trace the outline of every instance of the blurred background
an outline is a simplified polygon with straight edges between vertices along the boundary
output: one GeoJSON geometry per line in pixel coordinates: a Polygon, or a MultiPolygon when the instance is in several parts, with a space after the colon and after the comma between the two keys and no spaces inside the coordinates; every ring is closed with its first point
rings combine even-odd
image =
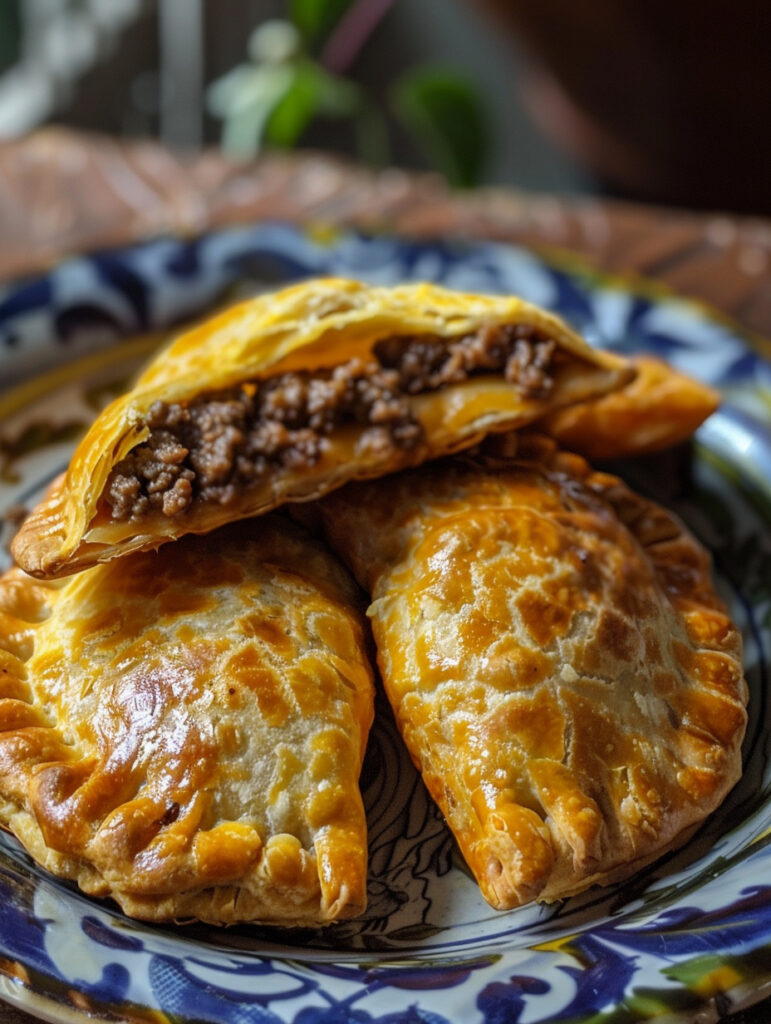
{"type": "Polygon", "coordinates": [[[575,5],[559,0],[0,0],[0,138],[15,138],[49,122],[122,136],[150,136],[176,147],[220,146],[235,157],[251,157],[264,147],[328,149],[375,166],[392,164],[438,171],[454,185],[503,184],[549,192],[592,193],[736,212],[771,213],[771,80],[769,54],[771,3],[757,0],[583,0],[575,5]]]}

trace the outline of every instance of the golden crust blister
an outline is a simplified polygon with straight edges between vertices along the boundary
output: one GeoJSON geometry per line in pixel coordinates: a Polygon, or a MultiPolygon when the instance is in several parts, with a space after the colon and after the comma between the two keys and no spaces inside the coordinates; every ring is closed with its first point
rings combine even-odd
{"type": "Polygon", "coordinates": [[[535,899],[552,900],[625,876],[685,838],[720,802],[739,777],[747,691],[742,672],[741,637],[712,588],[709,556],[674,516],[632,492],[616,477],[594,472],[580,456],[563,453],[546,437],[523,435],[507,456],[460,456],[374,483],[355,483],[319,502],[326,535],[373,597],[370,611],[382,677],[409,751],[454,832],[488,902],[503,910],[535,899]]]}
{"type": "Polygon", "coordinates": [[[270,516],[93,568],[65,582],[41,584],[13,568],[0,581],[0,817],[40,863],[97,896],[112,896],[130,915],[155,920],[195,918],[215,923],[251,921],[289,925],[323,924],[362,912],[366,902],[366,823],[357,781],[373,712],[372,681],[356,587],[333,557],[292,524],[270,516]]]}
{"type": "Polygon", "coordinates": [[[236,519],[262,513],[289,500],[313,500],[351,479],[374,477],[473,445],[489,432],[510,429],[532,421],[555,408],[603,394],[626,383],[634,374],[626,360],[592,349],[558,318],[517,298],[465,295],[427,284],[380,288],[340,279],[317,279],[241,304],[181,336],[153,360],[133,389],[103,411],[75,452],[66,474],[53,485],[45,501],[31,514],[14,541],[14,558],[28,573],[51,579],[136,550],[147,550],[187,533],[204,533],[236,519]],[[530,325],[555,343],[562,357],[549,398],[528,397],[500,378],[482,376],[410,399],[412,412],[424,431],[422,442],[413,448],[382,453],[358,449],[348,430],[331,439],[322,458],[314,466],[274,473],[260,485],[245,490],[230,504],[202,502],[176,518],[154,512],[138,523],[113,522],[105,509],[104,494],[112,468],[148,437],[146,415],[155,402],[185,403],[203,394],[292,371],[312,371],[341,365],[351,359],[368,357],[379,340],[394,337],[455,338],[482,328],[498,325],[530,325]]]}

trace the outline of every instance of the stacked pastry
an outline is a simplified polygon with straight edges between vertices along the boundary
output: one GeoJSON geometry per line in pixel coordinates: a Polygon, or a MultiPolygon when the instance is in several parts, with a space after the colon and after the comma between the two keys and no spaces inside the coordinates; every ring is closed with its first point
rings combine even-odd
{"type": "Polygon", "coordinates": [[[386,289],[321,279],[245,303],[179,338],[153,360],[131,391],[104,410],[12,545],[17,564],[0,582],[0,819],[45,867],[142,918],[320,925],[363,911],[366,897],[366,823],[357,781],[373,713],[373,674],[361,593],[367,594],[379,670],[406,745],[489,903],[502,910],[535,899],[552,900],[625,875],[687,837],[737,781],[746,715],[740,637],[713,590],[708,555],[673,516],[559,445],[593,456],[637,454],[682,440],[714,409],[715,395],[654,361],[630,362],[590,348],[560,320],[518,299],[463,295],[424,285],[386,289]]]}

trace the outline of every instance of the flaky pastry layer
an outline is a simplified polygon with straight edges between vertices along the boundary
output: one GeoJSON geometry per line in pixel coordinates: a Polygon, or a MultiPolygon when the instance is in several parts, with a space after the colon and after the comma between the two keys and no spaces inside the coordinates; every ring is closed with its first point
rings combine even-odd
{"type": "Polygon", "coordinates": [[[590,459],[614,459],[644,455],[664,450],[687,440],[719,406],[719,395],[715,390],[674,369],[665,362],[654,357],[641,355],[631,358],[638,374],[631,382],[615,392],[588,402],[582,402],[549,414],[537,424],[538,429],[556,439],[562,447],[578,452],[590,459]]]}

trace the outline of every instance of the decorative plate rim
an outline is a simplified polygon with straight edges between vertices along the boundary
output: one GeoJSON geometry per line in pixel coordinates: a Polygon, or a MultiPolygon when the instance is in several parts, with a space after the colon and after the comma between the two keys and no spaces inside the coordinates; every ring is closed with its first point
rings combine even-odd
{"type": "Polygon", "coordinates": [[[566,246],[539,240],[509,240],[472,233],[394,233],[386,226],[380,228],[376,225],[363,227],[353,223],[340,224],[310,215],[303,221],[265,219],[215,226],[203,232],[194,230],[162,233],[116,245],[103,244],[79,250],[67,250],[51,260],[42,262],[37,270],[0,281],[0,286],[21,287],[44,277],[67,261],[101,256],[161,242],[186,243],[244,228],[273,225],[291,228],[301,234],[330,238],[351,235],[374,239],[394,239],[412,244],[432,245],[437,243],[473,247],[479,245],[508,247],[534,253],[547,264],[595,284],[625,292],[653,301],[671,300],[687,305],[704,318],[726,327],[749,344],[759,355],[771,360],[771,335],[742,326],[738,318],[706,299],[679,292],[674,286],[643,271],[610,269],[595,265],[588,254],[575,251],[566,246]]]}

